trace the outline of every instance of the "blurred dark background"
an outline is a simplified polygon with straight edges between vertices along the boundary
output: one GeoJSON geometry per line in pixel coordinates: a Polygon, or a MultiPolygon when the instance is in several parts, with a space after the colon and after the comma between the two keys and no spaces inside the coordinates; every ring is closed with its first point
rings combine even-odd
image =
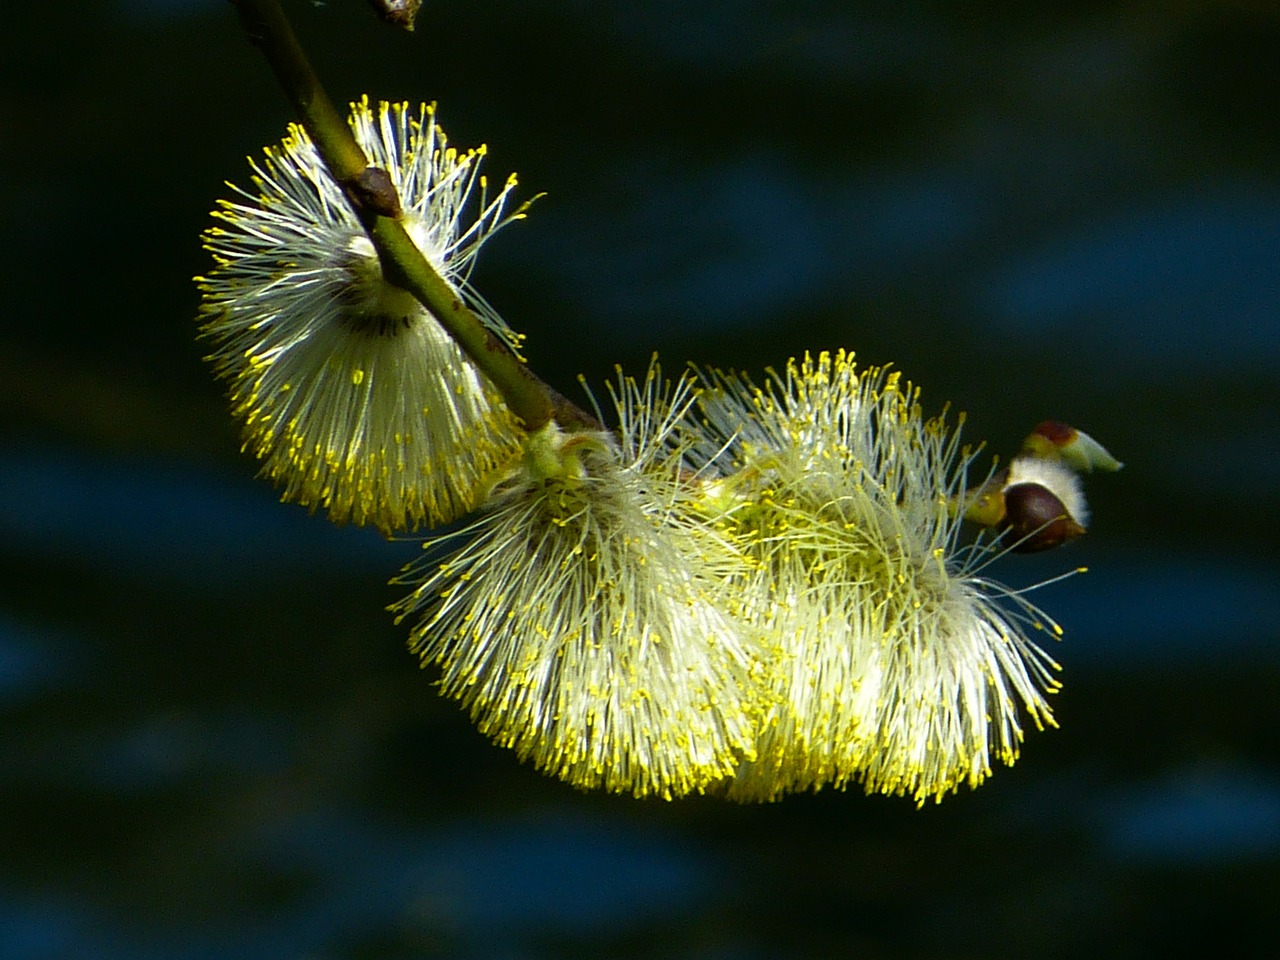
{"type": "Polygon", "coordinates": [[[1280,446],[1280,13],[1269,2],[885,3],[787,0],[609,3],[562,0],[428,0],[414,36],[379,25],[362,0],[286,3],[334,98],[436,100],[455,144],[490,143],[490,175],[519,170],[524,191],[549,194],[486,248],[474,279],[515,328],[526,331],[532,364],[565,391],[661,356],[757,370],[805,350],[850,346],[864,362],[892,362],[925,388],[925,406],[968,410],[970,436],[1008,453],[1038,419],[1061,418],[1090,431],[1129,466],[1088,483],[1096,518],[1088,538],[1052,555],[1000,565],[998,577],[1023,584],[1081,565],[1091,570],[1035,595],[1066,627],[1058,731],[1030,734],[1020,763],[937,807],[834,791],[746,809],[704,799],[669,804],[576,794],[488,744],[453,705],[438,699],[382,608],[398,595],[385,581],[418,548],[312,518],[257,480],[193,338],[200,232],[225,180],[247,183],[245,157],[280,139],[289,115],[266,67],[217,0],[113,0],[94,4],[6,4],[0,18],[0,957],[11,958],[689,958],[1138,958],[1178,952],[1265,956],[1280,937],[1280,648],[1277,643],[1280,446]]]}

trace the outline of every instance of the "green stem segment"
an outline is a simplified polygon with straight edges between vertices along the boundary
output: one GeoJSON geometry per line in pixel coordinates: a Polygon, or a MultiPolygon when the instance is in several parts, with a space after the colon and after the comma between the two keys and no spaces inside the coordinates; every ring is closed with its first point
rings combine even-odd
{"type": "Polygon", "coordinates": [[[230,0],[237,9],[247,37],[262,51],[326,166],[346,194],[378,254],[385,280],[410,292],[438,320],[480,370],[495,384],[512,412],[523,421],[526,431],[536,430],[556,415],[552,391],[479,320],[445,279],[430,266],[403,226],[399,201],[387,172],[371,167],[346,122],[326,94],[277,0],[230,0]]]}

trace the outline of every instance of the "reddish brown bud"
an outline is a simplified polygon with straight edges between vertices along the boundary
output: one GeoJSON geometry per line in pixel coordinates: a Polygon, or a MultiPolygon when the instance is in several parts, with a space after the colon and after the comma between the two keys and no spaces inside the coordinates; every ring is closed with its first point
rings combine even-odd
{"type": "Polygon", "coordinates": [[[1039,483],[1026,482],[1009,485],[1003,492],[1006,511],[1004,524],[1013,541],[1011,548],[1017,552],[1036,552],[1059,546],[1085,533],[1085,528],[1075,521],[1059,497],[1039,483]]]}
{"type": "Polygon", "coordinates": [[[1032,433],[1043,437],[1059,447],[1065,446],[1075,438],[1078,432],[1074,427],[1059,421],[1046,420],[1041,422],[1033,429],[1032,433]]]}
{"type": "Polygon", "coordinates": [[[357,176],[344,183],[349,197],[359,210],[364,210],[393,219],[399,219],[403,213],[397,192],[389,173],[383,168],[368,166],[357,176]]]}

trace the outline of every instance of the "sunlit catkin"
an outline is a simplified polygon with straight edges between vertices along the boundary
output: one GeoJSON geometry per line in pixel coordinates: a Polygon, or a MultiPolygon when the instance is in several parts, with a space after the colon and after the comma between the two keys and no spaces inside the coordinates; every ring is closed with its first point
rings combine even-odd
{"type": "MultiPolygon", "coordinates": [[[[430,313],[409,293],[386,282],[375,250],[303,128],[293,125],[287,138],[252,164],[254,189],[222,202],[203,240],[216,265],[200,282],[202,334],[215,344],[211,358],[217,375],[228,383],[233,412],[243,423],[244,446],[262,461],[262,472],[282,488],[284,499],[325,510],[333,521],[375,525],[386,532],[446,522],[476,507],[495,470],[517,455],[522,434],[492,384],[478,371],[430,313]]],[[[352,107],[350,126],[372,165],[386,169],[399,195],[405,228],[425,257],[498,338],[514,342],[515,336],[467,283],[477,250],[493,232],[522,212],[504,213],[514,177],[491,199],[479,169],[484,150],[456,151],[436,124],[434,108],[362,101],[352,107]]]]}
{"type": "Polygon", "coordinates": [[[567,432],[552,424],[529,436],[520,466],[497,487],[474,523],[456,533],[429,539],[424,557],[400,578],[415,590],[394,609],[415,621],[411,645],[425,662],[439,664],[441,691],[463,702],[482,731],[542,769],[579,787],[665,797],[697,792],[732,775],[741,760],[754,754],[756,704],[766,692],[756,677],[760,664],[721,595],[724,580],[714,558],[727,550],[710,531],[683,519],[681,500],[687,493],[679,453],[666,445],[673,424],[688,402],[687,381],[671,391],[663,387],[655,367],[642,385],[624,380],[615,394],[621,422],[617,433],[600,430],[567,432]]]}
{"type": "Polygon", "coordinates": [[[718,533],[753,559],[735,583],[750,622],[783,648],[771,681],[776,702],[760,727],[756,761],[742,764],[727,794],[742,800],[772,799],[787,792],[857,782],[870,792],[905,794],[922,801],[983,780],[996,759],[1010,764],[1017,756],[1025,715],[1037,726],[1053,722],[1044,694],[1056,688],[1051,659],[1028,637],[1029,629],[1058,628],[1019,595],[982,577],[982,569],[999,549],[987,541],[961,546],[957,505],[963,499],[971,456],[960,448],[957,428],[921,414],[915,389],[884,369],[856,370],[852,356],[841,352],[792,362],[760,387],[737,375],[709,371],[691,428],[699,437],[691,456],[703,479],[705,516],[718,533]]]}

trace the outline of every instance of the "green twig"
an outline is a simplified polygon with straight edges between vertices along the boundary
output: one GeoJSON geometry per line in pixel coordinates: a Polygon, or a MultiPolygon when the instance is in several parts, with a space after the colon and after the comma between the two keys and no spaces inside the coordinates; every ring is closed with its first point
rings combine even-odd
{"type": "Polygon", "coordinates": [[[326,94],[277,0],[230,0],[237,9],[247,37],[262,51],[326,166],[342,188],[378,254],[385,280],[412,293],[449,333],[478,368],[493,382],[512,411],[530,432],[542,426],[556,414],[552,391],[477,318],[447,281],[432,268],[403,227],[399,199],[387,171],[370,166],[346,122],[326,94]]]}

